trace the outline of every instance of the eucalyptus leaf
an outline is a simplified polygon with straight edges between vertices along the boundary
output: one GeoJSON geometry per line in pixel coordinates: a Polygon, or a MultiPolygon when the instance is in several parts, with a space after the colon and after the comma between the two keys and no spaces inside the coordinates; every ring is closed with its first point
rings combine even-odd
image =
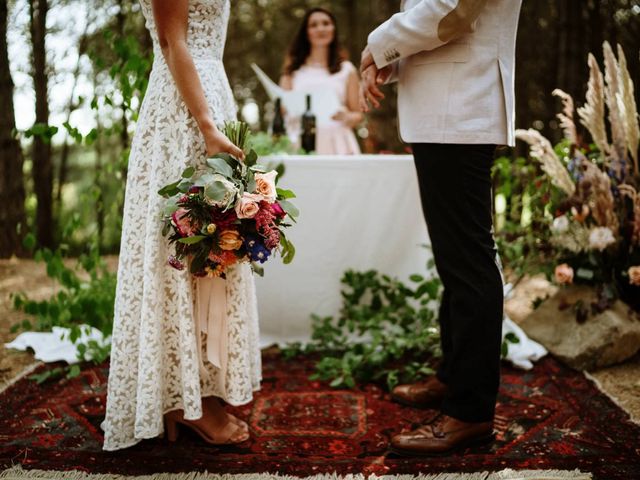
{"type": "Polygon", "coordinates": [[[177,202],[178,199],[175,197],[171,197],[166,203],[163,210],[163,215],[166,216],[170,216],[174,213],[179,209],[177,202]]]}
{"type": "Polygon", "coordinates": [[[190,180],[184,179],[179,182],[179,183],[177,187],[178,191],[182,193],[187,193],[193,185],[193,184],[190,180]]]}
{"type": "Polygon", "coordinates": [[[279,188],[276,188],[277,196],[280,198],[285,199],[296,198],[296,194],[293,191],[279,188]]]}
{"type": "Polygon", "coordinates": [[[286,200],[280,200],[279,203],[283,209],[291,218],[295,220],[298,217],[300,213],[299,211],[293,204],[286,200]]]}
{"type": "Polygon", "coordinates": [[[207,159],[207,163],[215,172],[224,176],[228,178],[233,178],[233,169],[225,159],[218,157],[214,157],[207,159]]]}
{"type": "Polygon", "coordinates": [[[258,156],[256,152],[252,149],[245,157],[244,163],[248,166],[251,167],[255,165],[258,159],[258,156]]]}
{"type": "Polygon", "coordinates": [[[254,273],[261,277],[264,277],[264,268],[258,264],[252,261],[251,266],[254,273]]]}
{"type": "Polygon", "coordinates": [[[208,183],[212,182],[215,178],[214,174],[206,173],[199,177],[194,181],[193,185],[199,187],[203,187],[208,183]]]}
{"type": "Polygon", "coordinates": [[[295,256],[296,251],[294,245],[289,240],[285,240],[286,244],[286,253],[283,254],[283,256],[282,260],[285,265],[290,264],[293,260],[295,256]]]}
{"type": "Polygon", "coordinates": [[[157,192],[162,196],[168,197],[173,196],[179,193],[178,186],[180,182],[181,181],[177,181],[177,182],[167,185],[162,188],[157,192]]]}
{"type": "Polygon", "coordinates": [[[205,195],[210,199],[217,202],[222,201],[225,197],[227,193],[227,189],[225,185],[220,181],[214,181],[205,185],[205,195]]]}
{"type": "Polygon", "coordinates": [[[233,156],[227,153],[220,153],[211,158],[218,158],[224,160],[232,169],[237,167],[240,161],[233,156]]]}
{"type": "Polygon", "coordinates": [[[189,166],[191,167],[188,167],[183,171],[182,176],[184,178],[191,178],[195,172],[195,168],[193,166],[189,166]]]}
{"type": "Polygon", "coordinates": [[[201,235],[197,235],[195,236],[187,237],[178,239],[178,242],[188,245],[193,245],[198,243],[208,237],[201,235]]]}
{"type": "Polygon", "coordinates": [[[268,170],[269,169],[265,166],[260,164],[256,164],[252,166],[251,166],[250,170],[251,170],[254,172],[262,173],[266,173],[268,170]]]}

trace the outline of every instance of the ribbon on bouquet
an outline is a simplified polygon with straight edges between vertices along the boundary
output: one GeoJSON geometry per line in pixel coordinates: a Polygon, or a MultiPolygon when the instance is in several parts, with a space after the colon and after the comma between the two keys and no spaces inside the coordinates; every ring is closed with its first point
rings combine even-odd
{"type": "Polygon", "coordinates": [[[228,354],[228,327],[226,293],[226,281],[221,278],[202,277],[196,280],[196,334],[201,375],[206,373],[202,352],[202,333],[206,334],[206,360],[219,369],[217,379],[221,394],[224,393],[228,354]]]}

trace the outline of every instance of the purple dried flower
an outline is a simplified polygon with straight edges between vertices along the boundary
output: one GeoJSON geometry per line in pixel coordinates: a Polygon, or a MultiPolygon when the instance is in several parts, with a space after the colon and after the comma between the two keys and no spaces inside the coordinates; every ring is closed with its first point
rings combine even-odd
{"type": "Polygon", "coordinates": [[[182,262],[175,257],[176,256],[171,255],[168,259],[168,264],[172,267],[180,271],[184,270],[185,266],[182,262]]]}

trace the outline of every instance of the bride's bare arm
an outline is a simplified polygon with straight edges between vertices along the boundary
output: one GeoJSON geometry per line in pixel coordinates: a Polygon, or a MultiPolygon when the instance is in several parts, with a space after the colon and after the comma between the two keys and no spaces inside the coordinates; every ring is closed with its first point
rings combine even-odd
{"type": "Polygon", "coordinates": [[[223,133],[218,130],[212,117],[194,61],[187,47],[188,11],[189,0],[152,0],[153,12],[160,44],[164,57],[182,97],[189,110],[194,117],[204,137],[208,156],[221,152],[227,152],[239,157],[243,157],[242,151],[230,142],[223,133]]]}

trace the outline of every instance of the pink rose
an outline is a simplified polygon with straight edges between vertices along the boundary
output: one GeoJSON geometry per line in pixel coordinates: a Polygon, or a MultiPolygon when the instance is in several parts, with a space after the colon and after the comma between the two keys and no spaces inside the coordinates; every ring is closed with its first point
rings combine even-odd
{"type": "Polygon", "coordinates": [[[640,266],[632,266],[634,267],[630,267],[628,271],[629,279],[630,284],[636,286],[640,286],[640,266]]]}
{"type": "Polygon", "coordinates": [[[573,281],[574,273],[573,269],[569,265],[565,263],[557,266],[555,270],[555,279],[556,283],[560,285],[567,284],[571,284],[573,281]]]}
{"type": "Polygon", "coordinates": [[[243,219],[250,219],[255,217],[258,212],[260,208],[259,202],[263,200],[263,198],[261,195],[248,193],[245,192],[238,202],[236,203],[235,210],[238,218],[243,219]]]}
{"type": "Polygon", "coordinates": [[[188,216],[188,212],[185,208],[180,208],[173,213],[172,218],[173,223],[182,237],[193,236],[198,230],[197,226],[192,223],[188,216]]]}
{"type": "Polygon", "coordinates": [[[275,180],[277,173],[275,170],[270,171],[270,172],[262,174],[259,173],[255,174],[256,188],[256,192],[264,197],[264,199],[269,203],[275,202],[277,195],[275,180]]]}

